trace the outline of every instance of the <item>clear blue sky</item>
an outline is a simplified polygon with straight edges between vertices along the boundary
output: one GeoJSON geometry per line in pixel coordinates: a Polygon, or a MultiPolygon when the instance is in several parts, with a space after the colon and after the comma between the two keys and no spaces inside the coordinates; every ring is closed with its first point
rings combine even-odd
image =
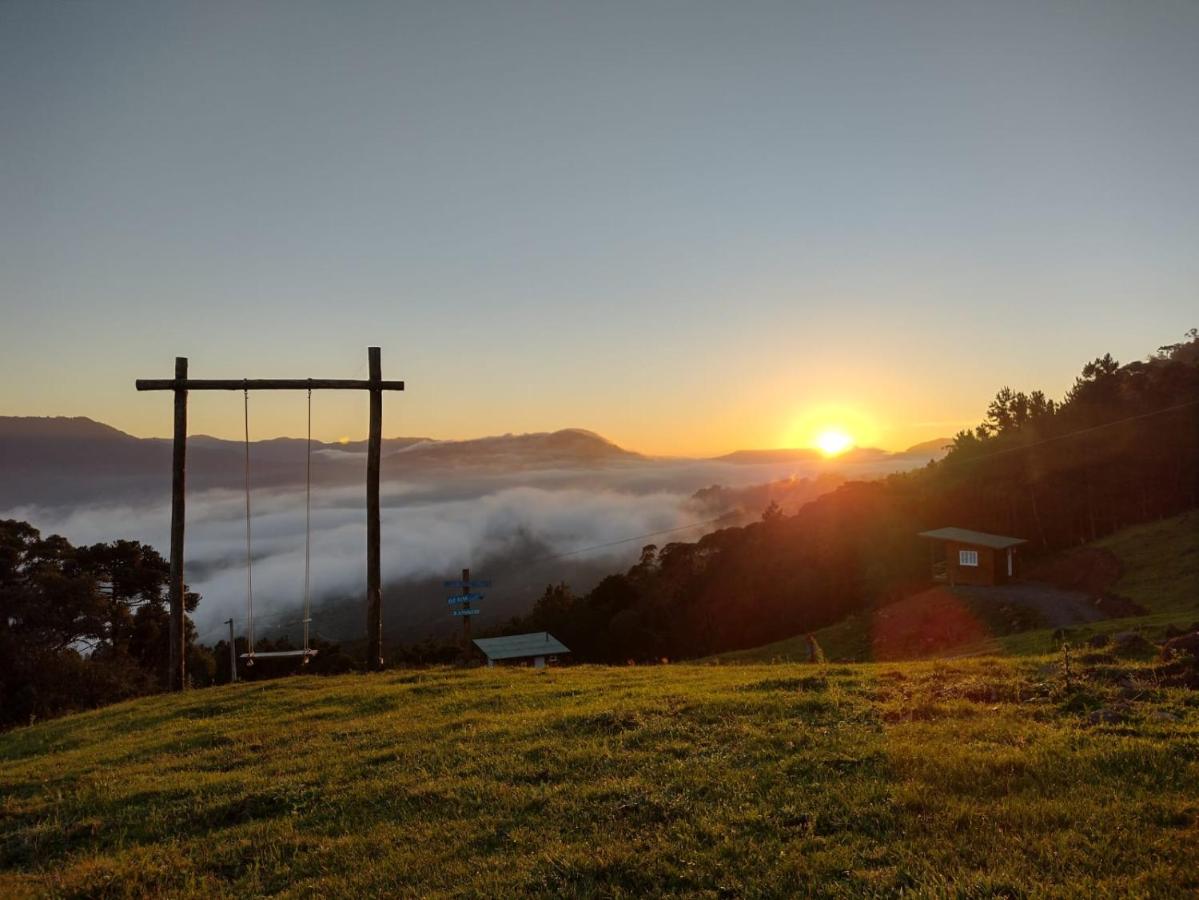
{"type": "MultiPolygon", "coordinates": [[[[581,425],[648,452],[700,453],[802,442],[817,419],[847,423],[864,442],[893,446],[940,435],[975,420],[1000,384],[1062,392],[1085,360],[1103,351],[1134,359],[1199,321],[1199,2],[696,3],[110,2],[0,4],[0,414],[88,415],[141,435],[169,432],[167,397],[133,393],[133,377],[169,375],[175,354],[189,355],[196,376],[351,376],[363,368],[366,344],[383,345],[385,375],[409,380],[409,394],[389,401],[385,432],[450,437],[581,425]]],[[[326,394],[316,414],[321,437],[363,433],[365,400],[326,394]]],[[[232,436],[240,429],[240,397],[196,398],[193,429],[232,436]]],[[[256,400],[254,427],[261,436],[302,431],[299,397],[256,400]]]]}

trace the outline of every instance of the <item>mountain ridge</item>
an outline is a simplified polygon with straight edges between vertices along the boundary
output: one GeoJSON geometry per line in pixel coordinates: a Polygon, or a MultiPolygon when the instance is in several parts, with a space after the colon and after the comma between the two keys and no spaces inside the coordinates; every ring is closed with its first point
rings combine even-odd
{"type": "MultiPolygon", "coordinates": [[[[172,450],[170,437],[139,438],[86,417],[28,417],[0,416],[0,507],[89,501],[102,496],[132,498],[161,493],[169,483],[172,450]]],[[[401,459],[407,471],[525,471],[569,468],[584,470],[647,459],[585,429],[572,428],[551,432],[512,434],[453,441],[439,441],[422,437],[400,437],[383,439],[384,462],[401,459]]],[[[242,482],[244,442],[200,434],[188,437],[187,476],[189,488],[235,488],[242,482]]],[[[262,486],[302,483],[306,475],[306,438],[272,437],[249,444],[255,483],[262,486]]],[[[368,442],[313,442],[313,477],[324,483],[349,483],[362,477],[360,468],[368,442]]]]}
{"type": "MultiPolygon", "coordinates": [[[[546,442],[559,447],[571,447],[581,450],[596,449],[643,458],[643,454],[628,450],[592,430],[579,427],[568,427],[552,431],[516,432],[457,439],[441,439],[424,436],[400,436],[383,438],[383,444],[396,449],[421,445],[433,447],[459,447],[482,444],[506,443],[511,444],[546,442]]],[[[15,438],[108,438],[170,443],[172,438],[159,436],[138,437],[87,416],[0,416],[0,440],[15,438]]],[[[222,438],[204,433],[188,434],[189,448],[198,446],[219,447],[244,445],[240,439],[222,438]]],[[[317,439],[312,444],[323,449],[354,451],[367,449],[366,439],[347,441],[324,441],[317,439]]],[[[277,445],[282,446],[306,443],[307,438],[282,435],[250,441],[251,446],[277,445]]]]}
{"type": "Polygon", "coordinates": [[[65,438],[99,438],[143,440],[114,427],[85,416],[0,416],[0,439],[13,437],[32,438],[52,437],[65,438]]]}

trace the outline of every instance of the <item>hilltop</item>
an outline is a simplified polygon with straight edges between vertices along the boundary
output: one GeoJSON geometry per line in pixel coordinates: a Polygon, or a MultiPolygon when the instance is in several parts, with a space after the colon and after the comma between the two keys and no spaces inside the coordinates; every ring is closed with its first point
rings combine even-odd
{"type": "Polygon", "coordinates": [[[1199,888],[1199,846],[1187,839],[1199,814],[1199,704],[1193,691],[1166,686],[1155,667],[1136,663],[1075,664],[1069,682],[1056,658],[906,664],[730,666],[400,671],[373,676],[305,677],[150,697],[0,735],[0,895],[92,896],[112,892],[180,897],[419,895],[423,896],[762,895],[882,896],[907,891],[972,896],[1138,895],[1179,896],[1199,888]]]}
{"type": "Polygon", "coordinates": [[[138,440],[132,436],[113,427],[86,417],[78,417],[0,416],[0,440],[13,439],[108,440],[138,440]]]}

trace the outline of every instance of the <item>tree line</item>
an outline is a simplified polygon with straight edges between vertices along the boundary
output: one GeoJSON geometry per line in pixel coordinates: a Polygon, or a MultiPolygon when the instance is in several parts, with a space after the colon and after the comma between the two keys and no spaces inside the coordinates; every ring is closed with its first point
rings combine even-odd
{"type": "Polygon", "coordinates": [[[850,482],[785,516],[773,504],[754,525],[718,530],[696,541],[646,546],[636,564],[579,596],[565,583],[548,585],[528,615],[507,623],[499,633],[549,630],[571,647],[576,659],[601,662],[695,657],[762,644],[829,625],[847,616],[931,585],[930,547],[915,536],[921,531],[951,525],[1026,538],[1030,555],[1046,554],[1095,539],[1131,524],[1171,516],[1199,504],[1199,336],[1193,328],[1182,342],[1163,347],[1146,360],[1121,365],[1108,354],[1086,364],[1065,397],[1054,401],[1041,391],[999,390],[978,427],[955,435],[946,457],[923,468],[872,482],[850,482]]]}
{"type": "MultiPolygon", "coordinates": [[[[131,540],[75,548],[61,535],[44,536],[27,522],[0,519],[0,726],[23,723],[69,710],[89,708],[162,689],[167,669],[169,610],[164,596],[170,565],[153,548],[131,540]]],[[[194,625],[186,623],[188,666],[198,684],[209,683],[216,667],[211,651],[196,646],[194,625]]],[[[200,598],[193,592],[186,593],[186,609],[193,612],[200,598]]]]}
{"type": "MultiPolygon", "coordinates": [[[[28,522],[0,519],[0,728],[115,702],[165,689],[167,683],[169,610],[167,587],[170,565],[154,548],[136,541],[123,540],[76,547],[59,535],[44,536],[28,522]]],[[[232,668],[227,640],[211,647],[200,644],[190,617],[185,617],[185,648],[190,684],[196,688],[230,681],[232,668]]],[[[312,646],[319,651],[307,668],[314,673],[346,672],[354,664],[336,645],[317,640],[312,646]]],[[[260,660],[251,668],[239,663],[239,677],[247,680],[273,677],[296,670],[296,660],[260,660]]],[[[256,641],[257,651],[295,649],[285,639],[256,641]]],[[[185,594],[185,612],[194,613],[201,598],[189,589],[185,594]]],[[[235,654],[247,652],[245,637],[236,638],[235,654]]]]}

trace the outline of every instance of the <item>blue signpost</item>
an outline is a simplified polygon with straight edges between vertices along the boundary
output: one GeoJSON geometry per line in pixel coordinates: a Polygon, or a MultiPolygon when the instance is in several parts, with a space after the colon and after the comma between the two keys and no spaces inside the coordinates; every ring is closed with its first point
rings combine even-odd
{"type": "Polygon", "coordinates": [[[444,587],[459,590],[456,594],[447,597],[448,606],[459,608],[451,609],[452,616],[463,618],[463,655],[469,658],[471,650],[471,619],[482,611],[471,604],[484,598],[483,594],[471,589],[490,586],[490,581],[481,579],[471,580],[468,567],[462,570],[462,578],[458,580],[447,580],[443,582],[444,587]]]}

